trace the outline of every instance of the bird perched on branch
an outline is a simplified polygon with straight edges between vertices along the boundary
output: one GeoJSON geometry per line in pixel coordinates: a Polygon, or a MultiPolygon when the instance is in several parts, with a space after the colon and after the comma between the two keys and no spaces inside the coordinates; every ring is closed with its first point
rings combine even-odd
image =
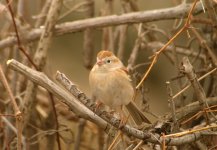
{"type": "Polygon", "coordinates": [[[139,109],[133,101],[132,102],[134,95],[134,90],[127,70],[124,66],[122,62],[110,51],[102,50],[97,55],[97,61],[96,63],[90,72],[89,77],[89,82],[92,94],[92,98],[96,100],[98,107],[100,104],[104,104],[108,106],[116,111],[120,114],[121,124],[125,123],[122,107],[125,106],[130,114],[137,125],[139,125],[143,122],[150,124],[151,123],[144,115],[139,109]]]}

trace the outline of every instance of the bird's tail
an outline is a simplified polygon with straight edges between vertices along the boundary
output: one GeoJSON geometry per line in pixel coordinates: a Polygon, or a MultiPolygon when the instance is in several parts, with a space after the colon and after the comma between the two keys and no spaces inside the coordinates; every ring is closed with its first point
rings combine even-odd
{"type": "Polygon", "coordinates": [[[143,121],[144,122],[150,124],[151,124],[151,123],[139,109],[134,102],[130,102],[127,106],[126,104],[126,107],[128,111],[137,125],[141,125],[143,121]]]}

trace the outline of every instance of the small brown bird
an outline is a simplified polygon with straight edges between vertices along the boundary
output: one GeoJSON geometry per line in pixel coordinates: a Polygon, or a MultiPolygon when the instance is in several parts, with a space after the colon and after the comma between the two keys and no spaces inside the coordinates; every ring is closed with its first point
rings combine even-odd
{"type": "Polygon", "coordinates": [[[102,50],[97,55],[97,61],[93,68],[92,69],[89,75],[89,82],[92,94],[92,96],[97,102],[98,103],[102,103],[110,107],[111,108],[116,109],[114,110],[120,113],[121,124],[122,123],[124,123],[124,117],[122,109],[122,106],[125,106],[130,114],[137,125],[139,125],[143,122],[150,124],[151,123],[143,114],[132,100],[134,95],[134,91],[133,87],[131,83],[131,80],[126,69],[121,61],[110,51],[102,50]]]}

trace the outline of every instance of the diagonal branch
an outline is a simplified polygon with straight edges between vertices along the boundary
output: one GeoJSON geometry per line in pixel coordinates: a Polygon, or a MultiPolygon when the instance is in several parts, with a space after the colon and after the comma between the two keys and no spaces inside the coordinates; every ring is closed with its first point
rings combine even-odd
{"type": "MultiPolygon", "coordinates": [[[[92,110],[96,109],[95,103],[88,99],[84,93],[80,91],[80,93],[75,93],[78,94],[73,97],[67,92],[61,88],[55,83],[49,79],[46,75],[41,72],[36,71],[12,59],[7,62],[8,66],[29,78],[31,80],[41,86],[45,88],[50,92],[54,94],[58,99],[69,107],[71,111],[82,117],[95,123],[105,130],[108,134],[108,130],[109,131],[111,135],[111,125],[109,124],[104,121],[105,120],[111,120],[111,124],[118,128],[120,123],[120,120],[115,118],[110,114],[104,111],[105,110],[100,110],[95,113],[92,110]],[[91,108],[91,110],[86,107],[79,102],[77,101],[78,97],[87,105],[91,108]],[[100,118],[100,117],[105,118],[104,120],[100,118]]],[[[125,125],[122,129],[122,131],[129,135],[133,136],[140,139],[145,139],[151,136],[149,134],[131,127],[129,125],[125,125]]],[[[69,84],[68,80],[65,82],[69,84]]],[[[74,90],[76,89],[72,89],[70,90],[74,90]]]]}
{"type": "MultiPolygon", "coordinates": [[[[50,80],[46,75],[40,72],[34,70],[20,63],[15,60],[9,60],[7,63],[9,67],[15,70],[24,75],[29,79],[41,86],[42,86],[55,95],[59,100],[67,105],[70,109],[70,110],[74,112],[80,116],[95,123],[105,131],[111,135],[115,134],[112,127],[110,124],[114,125],[115,127],[119,127],[119,120],[108,114],[108,113],[101,109],[94,114],[92,110],[97,106],[89,99],[85,99],[85,95],[82,91],[78,90],[76,86],[69,83],[67,79],[65,82],[67,87],[73,93],[77,94],[73,96],[66,91],[61,88],[55,83],[50,80]],[[89,109],[77,101],[81,99],[91,109],[89,109]],[[108,123],[103,119],[108,120],[112,121],[108,123]],[[106,117],[111,117],[109,118],[106,117]]],[[[132,127],[126,124],[121,130],[127,135],[153,143],[161,143],[165,139],[165,145],[180,145],[193,142],[205,136],[211,136],[208,133],[211,128],[216,128],[216,126],[209,126],[209,128],[201,128],[194,131],[195,132],[185,131],[189,134],[183,134],[180,132],[181,136],[172,137],[174,135],[168,135],[163,138],[158,134],[152,133],[145,131],[141,131],[132,127]]],[[[207,101],[207,103],[212,104],[216,104],[216,98],[207,101]]],[[[194,104],[195,110],[199,108],[198,102],[194,104]]],[[[176,113],[180,113],[187,112],[183,108],[181,111],[177,111],[176,113]]],[[[183,115],[179,114],[179,115],[176,114],[178,119],[183,115]]],[[[193,105],[189,106],[189,111],[193,106],[193,105]]],[[[179,135],[179,133],[176,134],[179,135]]]]}

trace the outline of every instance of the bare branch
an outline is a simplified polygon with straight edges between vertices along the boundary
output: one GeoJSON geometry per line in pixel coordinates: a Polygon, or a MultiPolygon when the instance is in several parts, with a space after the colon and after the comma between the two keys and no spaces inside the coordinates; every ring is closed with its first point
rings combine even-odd
{"type": "Polygon", "coordinates": [[[7,80],[2,69],[1,64],[0,66],[0,78],[7,91],[13,105],[14,113],[16,118],[16,122],[17,132],[18,130],[17,135],[18,140],[17,145],[17,149],[19,150],[23,149],[21,148],[22,142],[22,123],[23,119],[22,121],[23,118],[16,101],[8,84],[7,80]]]}
{"type": "MultiPolygon", "coordinates": [[[[84,31],[84,35],[83,52],[83,56],[84,66],[88,69],[92,68],[92,63],[94,52],[94,30],[89,28],[88,28],[84,31]]],[[[87,18],[91,18],[94,17],[94,9],[95,11],[94,4],[95,4],[93,0],[87,0],[84,2],[88,3],[87,10],[86,15],[87,13],[87,18]]]]}
{"type": "Polygon", "coordinates": [[[79,121],[78,129],[75,141],[74,150],[79,150],[79,149],[81,142],[82,135],[84,132],[84,128],[86,123],[86,119],[85,121],[82,117],[79,121]]]}
{"type": "Polygon", "coordinates": [[[202,109],[205,109],[206,105],[205,100],[206,102],[206,96],[204,91],[202,87],[199,82],[198,83],[197,77],[194,71],[193,67],[190,62],[188,58],[187,57],[183,57],[182,64],[181,69],[180,67],[181,72],[183,72],[188,78],[191,83],[193,88],[194,88],[196,96],[197,99],[202,107],[202,109]]]}
{"type": "MultiPolygon", "coordinates": [[[[77,88],[74,84],[70,84],[69,80],[65,80],[66,78],[64,79],[66,84],[67,90],[68,88],[71,93],[77,94],[72,97],[71,95],[49,79],[49,78],[42,73],[34,70],[14,60],[9,60],[7,64],[8,64],[8,66],[29,78],[31,80],[42,86],[47,89],[60,99],[59,100],[67,105],[70,109],[72,111],[84,118],[89,120],[95,123],[105,130],[108,133],[112,134],[111,130],[109,129],[112,129],[110,125],[106,123],[103,119],[99,118],[101,117],[105,119],[106,120],[111,119],[112,119],[110,123],[118,127],[119,125],[119,120],[118,120],[105,112],[106,111],[100,111],[100,110],[96,112],[97,115],[84,106],[79,102],[76,100],[80,100],[83,101],[92,111],[95,107],[95,104],[88,99],[86,99],[84,93],[77,89],[77,88]],[[110,118],[106,119],[106,117],[110,118]],[[97,116],[98,114],[100,117],[97,116]]],[[[181,136],[182,137],[175,137],[169,136],[165,137],[165,143],[168,145],[179,145],[189,143],[195,141],[199,139],[203,136],[208,136],[207,131],[195,130],[195,132],[189,132],[189,134],[181,136]]],[[[142,139],[153,143],[157,143],[162,141],[162,138],[157,134],[153,134],[141,131],[131,127],[129,125],[125,125],[121,130],[125,133],[129,135],[131,135],[137,138],[142,139]]],[[[194,109],[200,109],[200,108],[197,103],[195,103],[193,108],[193,105],[189,106],[188,108],[192,110],[192,107],[195,111],[198,111],[194,109]]],[[[212,98],[210,102],[208,99],[207,103],[211,105],[217,103],[216,98],[212,98]]],[[[182,113],[186,113],[187,108],[185,111],[181,110],[178,112],[182,113]]],[[[178,116],[176,113],[177,119],[179,119],[180,113],[178,116]]],[[[206,128],[205,130],[209,130],[211,128],[206,128]]],[[[210,127],[212,128],[213,126],[210,127]]]]}
{"type": "MultiPolygon", "coordinates": [[[[109,16],[99,17],[88,19],[69,22],[57,25],[56,24],[55,33],[56,36],[65,34],[75,32],[81,31],[87,28],[100,28],[108,26],[124,24],[132,23],[149,22],[157,21],[162,20],[174,19],[183,18],[187,17],[187,13],[188,13],[192,5],[190,4],[183,4],[178,6],[164,9],[153,10],[141,12],[137,12],[120,15],[115,15],[109,16]]],[[[27,42],[38,40],[42,33],[42,29],[34,29],[25,36],[27,37],[23,37],[23,40],[27,42]]],[[[16,44],[16,38],[13,36],[0,41],[0,49],[8,47],[13,45],[16,44]]],[[[195,9],[193,13],[194,15],[202,12],[202,8],[201,5],[196,5],[195,9]]]]}

